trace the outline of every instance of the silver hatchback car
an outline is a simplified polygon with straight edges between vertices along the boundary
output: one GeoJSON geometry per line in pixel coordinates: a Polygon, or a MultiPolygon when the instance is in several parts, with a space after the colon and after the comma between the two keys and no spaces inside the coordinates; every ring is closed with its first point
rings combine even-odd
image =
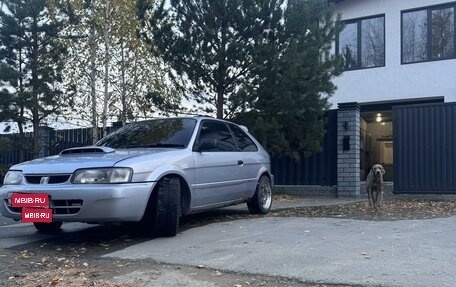
{"type": "Polygon", "coordinates": [[[4,216],[18,220],[22,218],[22,208],[13,206],[11,198],[18,194],[22,195],[45,194],[49,201],[49,207],[52,211],[52,222],[33,222],[38,231],[54,231],[60,229],[62,222],[84,222],[93,223],[116,222],[141,222],[157,236],[174,236],[178,232],[179,218],[184,215],[210,209],[246,202],[250,213],[266,213],[271,209],[273,176],[271,172],[269,155],[254,137],[249,134],[246,128],[230,122],[204,117],[185,118],[164,118],[132,123],[105,137],[93,146],[66,149],[57,155],[30,161],[12,166],[4,178],[4,185],[0,189],[0,211],[4,216]]]}

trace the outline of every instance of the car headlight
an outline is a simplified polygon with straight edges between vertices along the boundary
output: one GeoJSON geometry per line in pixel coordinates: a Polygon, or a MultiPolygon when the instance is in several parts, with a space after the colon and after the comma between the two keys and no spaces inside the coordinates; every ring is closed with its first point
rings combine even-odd
{"type": "Polygon", "coordinates": [[[72,179],[72,183],[77,184],[92,184],[115,183],[126,183],[131,181],[132,169],[128,168],[99,168],[97,169],[84,169],[76,170],[73,175],[72,179]]]}
{"type": "Polygon", "coordinates": [[[23,179],[23,175],[22,171],[8,171],[6,175],[5,176],[3,184],[6,185],[17,185],[22,184],[23,179]]]}

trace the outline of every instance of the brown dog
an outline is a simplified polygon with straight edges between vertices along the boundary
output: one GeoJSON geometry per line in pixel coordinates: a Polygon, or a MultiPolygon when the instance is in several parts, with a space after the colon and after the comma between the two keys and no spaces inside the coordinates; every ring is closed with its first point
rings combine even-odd
{"type": "Polygon", "coordinates": [[[374,208],[380,208],[383,202],[383,176],[385,173],[383,166],[379,164],[375,164],[371,169],[367,177],[366,182],[366,187],[369,201],[369,205],[374,208]]]}

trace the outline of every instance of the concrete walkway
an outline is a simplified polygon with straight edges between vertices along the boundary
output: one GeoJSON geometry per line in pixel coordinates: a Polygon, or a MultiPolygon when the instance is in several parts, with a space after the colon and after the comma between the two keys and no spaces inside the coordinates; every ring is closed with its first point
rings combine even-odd
{"type": "MultiPolygon", "coordinates": [[[[425,220],[383,221],[367,221],[325,218],[268,218],[246,219],[213,224],[189,229],[180,233],[174,238],[159,238],[129,247],[105,256],[129,259],[150,259],[162,262],[195,266],[202,264],[207,267],[223,270],[288,277],[310,282],[358,284],[365,286],[400,286],[409,287],[424,286],[456,286],[456,239],[456,217],[439,219],[425,220]]],[[[356,201],[359,199],[343,199],[318,197],[313,199],[307,198],[300,198],[289,201],[275,202],[274,208],[279,208],[314,205],[325,205],[356,201]]]]}

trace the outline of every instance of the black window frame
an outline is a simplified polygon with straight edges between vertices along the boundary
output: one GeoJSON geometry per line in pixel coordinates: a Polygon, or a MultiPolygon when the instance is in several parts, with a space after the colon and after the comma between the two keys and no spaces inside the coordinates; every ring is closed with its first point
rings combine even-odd
{"type": "MultiPolygon", "coordinates": [[[[342,20],[341,22],[345,24],[350,24],[357,23],[357,67],[353,68],[345,69],[344,67],[344,71],[362,70],[367,69],[380,68],[386,66],[386,53],[387,55],[386,48],[386,14],[385,13],[381,14],[377,14],[364,17],[342,20]],[[362,27],[361,22],[365,20],[375,19],[376,18],[383,18],[383,51],[384,55],[383,59],[383,63],[382,65],[367,67],[361,67],[362,49],[362,27]]],[[[340,32],[336,38],[336,43],[335,47],[336,55],[339,55],[339,40],[340,32]]]]}
{"type": "Polygon", "coordinates": [[[224,125],[228,131],[230,135],[234,145],[234,149],[232,150],[219,150],[203,151],[206,152],[213,152],[217,153],[224,152],[237,152],[238,150],[237,144],[234,138],[231,130],[226,122],[214,120],[206,119],[208,120],[201,120],[201,121],[198,128],[198,132],[195,139],[193,146],[192,151],[197,152],[199,147],[198,148],[202,128],[205,122],[206,123],[214,123],[224,125]]]}
{"type": "Polygon", "coordinates": [[[401,65],[405,65],[430,62],[438,61],[442,61],[456,59],[456,2],[447,2],[449,3],[435,4],[437,5],[426,6],[404,10],[401,11],[401,16],[400,25],[401,33],[400,37],[401,41],[401,65]],[[427,35],[426,56],[425,60],[414,61],[408,62],[404,62],[404,56],[403,52],[404,46],[404,41],[403,20],[404,14],[412,12],[417,12],[420,11],[426,11],[427,17],[427,35]],[[454,19],[453,23],[454,27],[453,36],[453,55],[449,57],[433,58],[432,55],[432,12],[435,10],[445,9],[448,8],[454,8],[454,19]]]}
{"type": "Polygon", "coordinates": [[[228,126],[231,132],[232,136],[235,141],[236,146],[236,150],[240,152],[258,152],[259,150],[259,149],[257,145],[253,139],[252,139],[248,133],[243,130],[240,126],[233,123],[228,123],[228,126]],[[235,130],[234,132],[233,127],[235,127],[239,129],[252,143],[255,147],[257,149],[253,150],[241,150],[239,143],[236,137],[235,130]]]}

